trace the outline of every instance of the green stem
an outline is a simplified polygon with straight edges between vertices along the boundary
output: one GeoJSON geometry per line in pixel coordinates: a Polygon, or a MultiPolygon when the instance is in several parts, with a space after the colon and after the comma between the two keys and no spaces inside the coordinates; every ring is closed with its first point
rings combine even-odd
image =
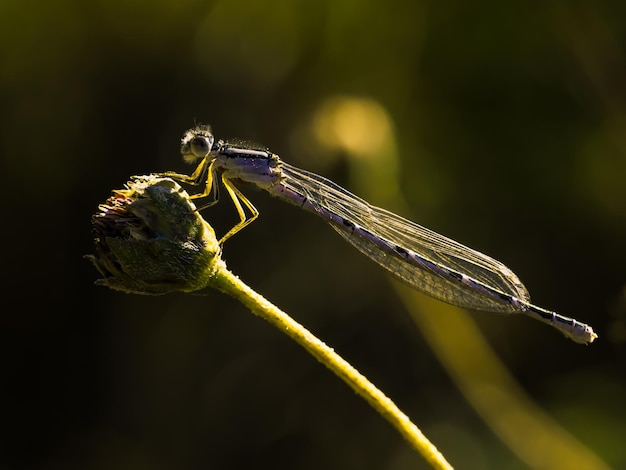
{"type": "Polygon", "coordinates": [[[345,382],[396,428],[412,447],[426,459],[434,469],[452,469],[450,465],[436,448],[395,404],[381,391],[332,349],[284,312],[248,286],[226,268],[225,264],[221,259],[210,285],[235,298],[244,304],[256,315],[266,320],[293,339],[345,382]]]}

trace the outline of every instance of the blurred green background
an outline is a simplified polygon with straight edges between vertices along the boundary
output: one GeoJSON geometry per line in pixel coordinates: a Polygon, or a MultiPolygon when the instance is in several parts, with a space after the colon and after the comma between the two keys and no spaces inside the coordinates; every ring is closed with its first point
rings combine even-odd
{"type": "MultiPolygon", "coordinates": [[[[601,338],[589,347],[573,344],[548,327],[528,319],[471,313],[488,343],[536,405],[599,462],[597,468],[626,468],[626,181],[626,3],[615,1],[546,2],[308,1],[6,1],[0,3],[0,62],[3,270],[2,359],[0,469],[206,469],[211,468],[336,469],[383,469],[428,468],[400,436],[351,390],[288,339],[229,298],[214,291],[157,297],[126,295],[92,285],[98,274],[81,256],[91,252],[90,217],[113,189],[121,187],[130,175],[169,170],[190,171],[179,158],[179,138],[194,122],[211,123],[217,138],[237,137],[263,143],[291,164],[322,174],[364,197],[503,261],[523,279],[536,303],[592,324],[601,338]]],[[[259,192],[242,188],[261,212],[259,220],[225,244],[224,258],[235,273],[319,336],[392,397],[457,468],[543,468],[510,448],[470,405],[411,318],[385,273],[348,245],[320,220],[259,192]]],[[[203,214],[222,234],[237,220],[232,204],[226,201],[203,214]]],[[[518,440],[531,442],[539,437],[520,426],[518,440]]]]}

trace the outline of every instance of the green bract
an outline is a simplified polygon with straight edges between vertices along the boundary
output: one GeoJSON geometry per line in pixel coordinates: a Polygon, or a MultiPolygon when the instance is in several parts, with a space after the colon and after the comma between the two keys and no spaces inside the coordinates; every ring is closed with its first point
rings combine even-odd
{"type": "Polygon", "coordinates": [[[126,189],[114,190],[107,202],[99,206],[99,212],[92,216],[93,232],[96,248],[96,254],[86,256],[104,276],[95,283],[129,293],[152,294],[162,294],[175,291],[190,292],[206,287],[215,271],[217,262],[221,262],[219,246],[213,230],[198,213],[188,194],[172,179],[149,175],[133,177],[126,185],[126,189]]]}

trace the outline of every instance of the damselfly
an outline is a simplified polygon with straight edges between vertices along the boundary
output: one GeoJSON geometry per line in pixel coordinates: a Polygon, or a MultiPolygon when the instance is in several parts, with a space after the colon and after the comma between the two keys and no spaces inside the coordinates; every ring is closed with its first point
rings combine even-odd
{"type": "Polygon", "coordinates": [[[328,179],[285,163],[276,154],[264,149],[256,149],[215,139],[209,126],[198,126],[186,132],[182,139],[181,152],[188,163],[200,162],[191,176],[170,172],[161,174],[189,184],[203,185],[203,191],[190,197],[197,198],[212,196],[212,201],[204,207],[218,201],[219,177],[235,205],[240,221],[221,238],[220,245],[258,217],[258,211],[233,183],[238,182],[250,183],[285,201],[320,216],[351,244],[394,276],[414,289],[440,300],[464,308],[507,314],[522,313],[554,327],[575,342],[586,344],[592,342],[597,336],[589,325],[531,304],[528,291],[515,274],[502,263],[437,233],[386,210],[373,206],[328,179]],[[252,214],[247,216],[244,207],[252,214]]]}

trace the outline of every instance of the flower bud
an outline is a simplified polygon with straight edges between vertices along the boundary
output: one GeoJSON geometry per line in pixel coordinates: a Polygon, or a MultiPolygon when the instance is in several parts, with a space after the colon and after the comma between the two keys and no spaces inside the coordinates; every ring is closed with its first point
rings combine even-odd
{"type": "Polygon", "coordinates": [[[99,205],[99,212],[92,216],[93,233],[96,249],[96,254],[86,256],[104,277],[95,283],[129,293],[151,294],[155,295],[176,291],[188,292],[205,288],[223,261],[219,258],[220,249],[213,230],[200,215],[186,192],[172,179],[150,175],[132,177],[125,189],[115,190],[105,204],[99,205]]]}

